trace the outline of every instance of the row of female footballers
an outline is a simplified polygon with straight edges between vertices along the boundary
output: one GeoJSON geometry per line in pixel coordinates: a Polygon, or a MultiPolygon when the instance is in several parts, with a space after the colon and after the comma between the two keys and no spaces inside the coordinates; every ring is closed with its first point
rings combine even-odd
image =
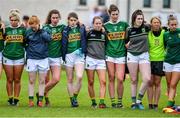
{"type": "Polygon", "coordinates": [[[63,63],[64,61],[67,78],[67,87],[72,107],[77,107],[79,106],[77,98],[81,88],[84,69],[85,66],[88,80],[88,90],[92,103],[92,107],[106,108],[107,107],[104,100],[106,91],[106,68],[108,72],[108,87],[112,108],[123,108],[122,100],[124,88],[123,83],[125,72],[125,63],[127,63],[131,80],[131,85],[132,109],[144,109],[142,102],[146,89],[148,94],[149,109],[158,109],[158,102],[160,97],[161,85],[161,78],[164,74],[164,70],[167,79],[168,107],[174,106],[174,101],[177,85],[180,78],[180,32],[177,20],[174,16],[170,16],[168,20],[168,32],[161,28],[161,20],[157,17],[152,18],[149,25],[145,24],[143,12],[139,10],[134,11],[132,15],[131,27],[130,28],[127,22],[119,21],[119,9],[114,5],[110,5],[109,9],[110,21],[103,25],[101,17],[97,16],[93,18],[93,29],[87,28],[81,23],[79,23],[77,14],[73,12],[69,13],[67,20],[68,22],[68,26],[58,24],[61,17],[58,10],[51,10],[48,15],[45,24],[41,30],[38,16],[31,16],[29,20],[29,28],[20,27],[20,19],[18,10],[12,10],[9,16],[10,26],[5,28],[5,26],[1,23],[0,38],[0,46],[2,59],[2,63],[0,69],[2,70],[2,64],[4,68],[7,80],[6,89],[7,87],[8,101],[9,105],[18,105],[20,99],[18,99],[21,87],[20,81],[25,61],[24,60],[24,49],[25,47],[27,62],[26,69],[29,74],[29,106],[34,107],[34,88],[37,73],[39,76],[39,90],[36,95],[38,99],[37,105],[42,108],[43,104],[43,97],[45,97],[45,106],[49,106],[50,102],[48,96],[49,91],[59,82],[60,78],[62,61],[63,63]],[[98,105],[95,96],[94,85],[95,73],[96,71],[100,82],[99,104],[98,105]],[[138,93],[137,95],[138,77],[139,71],[141,73],[142,82],[138,93]],[[117,78],[117,88],[115,86],[115,78],[117,78]],[[74,78],[74,73],[75,71],[76,82],[73,82],[74,78]],[[50,72],[52,76],[51,81],[49,78],[50,72]],[[117,91],[117,100],[115,95],[116,89],[117,91]]]}

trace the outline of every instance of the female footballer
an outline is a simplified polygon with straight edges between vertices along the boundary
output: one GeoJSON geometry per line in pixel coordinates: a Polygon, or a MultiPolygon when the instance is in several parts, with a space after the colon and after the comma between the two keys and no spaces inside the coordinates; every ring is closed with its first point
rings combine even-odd
{"type": "Polygon", "coordinates": [[[70,98],[72,108],[73,107],[78,107],[79,105],[77,99],[78,94],[81,88],[83,75],[84,69],[85,56],[84,54],[86,51],[86,35],[85,26],[81,24],[81,26],[79,23],[78,16],[75,12],[71,12],[68,16],[68,26],[64,28],[62,38],[62,58],[65,63],[67,79],[67,87],[70,98]],[[76,82],[74,85],[74,73],[75,71],[76,82]]]}
{"type": "Polygon", "coordinates": [[[2,68],[3,70],[2,63],[2,52],[4,48],[4,40],[3,35],[5,31],[5,26],[1,19],[1,16],[0,18],[0,78],[1,80],[2,68]]]}
{"type": "Polygon", "coordinates": [[[34,101],[33,103],[34,95],[34,90],[36,78],[37,74],[39,78],[39,91],[38,106],[41,107],[43,106],[42,100],[43,100],[44,93],[45,87],[45,78],[49,69],[48,56],[48,44],[51,40],[51,36],[49,32],[45,31],[44,29],[40,29],[40,21],[38,17],[36,16],[32,16],[31,18],[30,16],[29,22],[30,30],[29,28],[26,32],[26,45],[27,43],[26,51],[27,55],[26,56],[27,60],[27,64],[26,69],[28,71],[29,77],[29,106],[32,107],[34,106],[34,101]]]}
{"type": "Polygon", "coordinates": [[[163,68],[165,72],[166,77],[170,82],[170,86],[168,96],[168,107],[173,107],[175,103],[174,99],[176,94],[176,90],[178,83],[180,79],[180,28],[178,28],[178,22],[177,18],[172,15],[170,15],[168,21],[169,31],[164,34],[164,40],[166,49],[166,53],[164,62],[163,66],[164,66],[163,68]]]}
{"type": "Polygon", "coordinates": [[[46,78],[45,95],[45,105],[48,106],[50,105],[50,102],[48,96],[49,91],[58,83],[60,79],[61,67],[61,45],[62,31],[64,27],[64,25],[60,24],[59,23],[60,18],[61,20],[61,16],[58,10],[54,9],[53,8],[48,14],[45,25],[43,28],[44,29],[50,33],[51,35],[52,40],[49,42],[48,47],[48,58],[50,66],[50,70],[52,77],[53,78],[49,81],[49,72],[46,78]]]}
{"type": "Polygon", "coordinates": [[[106,49],[106,59],[108,74],[109,86],[108,84],[109,90],[109,95],[111,100],[111,104],[113,108],[121,108],[123,107],[122,100],[124,88],[123,83],[125,72],[125,58],[126,54],[125,41],[125,34],[126,30],[129,25],[125,22],[121,21],[119,21],[119,11],[118,7],[114,5],[110,5],[109,10],[108,9],[110,16],[110,21],[106,23],[105,24],[105,28],[107,32],[108,37],[106,49]],[[115,93],[115,87],[117,91],[118,102],[116,104],[115,93]],[[115,86],[115,78],[117,78],[117,89],[115,86]]]}
{"type": "Polygon", "coordinates": [[[13,105],[17,106],[19,101],[19,96],[21,88],[21,76],[23,71],[24,63],[24,42],[25,32],[25,28],[21,27],[20,26],[20,14],[19,10],[13,9],[12,11],[11,9],[9,16],[10,26],[6,27],[4,37],[5,35],[5,46],[3,52],[3,64],[7,80],[6,89],[7,87],[7,93],[9,98],[8,103],[9,105],[13,105]]]}
{"type": "Polygon", "coordinates": [[[151,70],[149,58],[148,45],[148,32],[150,31],[150,27],[146,25],[144,19],[144,15],[142,11],[140,10],[135,10],[132,15],[131,20],[132,18],[131,26],[132,24],[131,28],[128,29],[126,44],[127,50],[127,62],[130,76],[131,80],[131,95],[132,103],[131,108],[134,109],[144,109],[144,107],[142,104],[142,98],[143,98],[148,86],[151,76],[151,70]],[[142,81],[138,94],[137,101],[136,98],[138,83],[138,73],[140,72],[142,76],[142,81]]]}
{"type": "Polygon", "coordinates": [[[106,105],[104,101],[106,90],[106,71],[105,54],[105,49],[106,35],[103,26],[103,21],[101,17],[97,16],[93,18],[93,29],[89,31],[89,32],[87,35],[87,47],[86,60],[86,64],[85,64],[88,80],[88,89],[89,95],[91,99],[92,103],[91,107],[96,108],[97,106],[95,95],[94,84],[95,72],[97,72],[98,77],[100,85],[100,89],[99,98],[100,99],[99,104],[99,108],[106,108],[106,105]]]}
{"type": "Polygon", "coordinates": [[[158,108],[159,99],[161,94],[161,79],[164,74],[163,69],[163,63],[165,54],[165,50],[163,36],[165,32],[165,31],[161,26],[161,21],[158,17],[154,17],[150,19],[151,27],[151,31],[149,31],[148,35],[149,47],[149,51],[151,67],[151,79],[149,83],[149,85],[147,91],[148,98],[149,104],[149,109],[153,109],[157,110],[158,108]]]}

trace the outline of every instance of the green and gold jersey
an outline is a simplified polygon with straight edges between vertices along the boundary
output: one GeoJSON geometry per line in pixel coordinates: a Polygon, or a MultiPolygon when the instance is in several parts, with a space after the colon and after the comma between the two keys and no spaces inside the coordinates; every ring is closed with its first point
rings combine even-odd
{"type": "Polygon", "coordinates": [[[122,57],[126,55],[125,42],[125,33],[128,26],[129,26],[128,23],[120,21],[121,22],[114,23],[108,22],[105,24],[105,28],[107,32],[108,41],[107,42],[106,51],[106,55],[108,56],[117,58],[118,57],[122,57]]]}
{"type": "Polygon", "coordinates": [[[21,27],[14,28],[10,27],[7,27],[5,30],[5,46],[3,52],[3,56],[9,59],[15,60],[19,59],[24,58],[24,40],[25,32],[25,28],[21,27]]]}
{"type": "Polygon", "coordinates": [[[4,45],[3,34],[3,29],[1,27],[0,32],[0,52],[4,49],[4,45]]]}
{"type": "Polygon", "coordinates": [[[163,30],[162,30],[159,36],[155,36],[151,30],[148,34],[149,49],[150,59],[150,61],[164,61],[165,52],[164,41],[163,36],[165,31],[163,30]]]}
{"type": "Polygon", "coordinates": [[[180,29],[179,28],[175,30],[177,31],[171,32],[169,31],[164,34],[164,40],[166,47],[166,51],[165,62],[172,64],[175,64],[180,63],[180,29]]]}
{"type": "Polygon", "coordinates": [[[61,25],[53,26],[49,24],[47,25],[46,25],[42,28],[44,29],[49,32],[50,32],[52,40],[49,42],[48,47],[48,56],[52,58],[54,58],[61,57],[62,53],[61,55],[61,48],[62,46],[61,41],[62,37],[62,33],[64,26],[65,25],[61,25]]]}
{"type": "Polygon", "coordinates": [[[68,40],[68,46],[67,53],[71,53],[80,48],[81,44],[80,46],[80,31],[78,27],[74,27],[70,29],[72,30],[69,31],[68,40]]]}

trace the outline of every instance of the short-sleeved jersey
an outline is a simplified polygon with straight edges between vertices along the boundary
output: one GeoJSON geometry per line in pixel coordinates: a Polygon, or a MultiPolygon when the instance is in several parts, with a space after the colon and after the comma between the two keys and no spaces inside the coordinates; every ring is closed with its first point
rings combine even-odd
{"type": "Polygon", "coordinates": [[[1,27],[0,32],[0,52],[4,49],[4,45],[3,34],[3,29],[1,27]]]}
{"type": "Polygon", "coordinates": [[[171,64],[175,64],[180,63],[180,29],[178,28],[177,27],[176,31],[172,32],[169,31],[164,34],[164,41],[166,48],[166,54],[165,59],[164,61],[171,64]]]}
{"type": "Polygon", "coordinates": [[[125,40],[125,34],[127,27],[129,27],[128,23],[120,21],[121,22],[113,23],[109,21],[110,22],[105,23],[105,28],[107,32],[107,39],[106,54],[108,56],[117,58],[118,57],[124,57],[126,55],[125,40]]]}
{"type": "Polygon", "coordinates": [[[61,41],[62,37],[62,33],[64,26],[65,25],[61,25],[53,26],[49,24],[46,25],[42,28],[44,29],[50,33],[51,35],[52,40],[49,42],[48,47],[48,56],[52,58],[54,58],[61,57],[62,53],[61,55],[61,48],[62,46],[61,41]]]}
{"type": "Polygon", "coordinates": [[[80,36],[80,31],[78,27],[72,27],[69,32],[68,39],[68,45],[67,52],[68,54],[73,52],[81,47],[80,40],[81,39],[80,36]]]}
{"type": "Polygon", "coordinates": [[[162,29],[159,36],[155,36],[151,30],[148,34],[149,49],[150,59],[150,61],[164,61],[165,52],[164,41],[163,36],[165,31],[163,30],[162,29]]]}
{"type": "Polygon", "coordinates": [[[15,60],[19,59],[24,58],[24,42],[25,32],[25,28],[21,27],[11,28],[13,27],[7,27],[5,30],[5,46],[3,52],[3,56],[9,59],[15,60]]]}

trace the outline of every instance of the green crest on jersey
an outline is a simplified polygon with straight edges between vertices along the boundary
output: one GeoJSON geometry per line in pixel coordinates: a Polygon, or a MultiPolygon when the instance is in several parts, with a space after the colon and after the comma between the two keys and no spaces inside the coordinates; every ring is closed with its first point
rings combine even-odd
{"type": "Polygon", "coordinates": [[[74,27],[73,29],[73,33],[76,33],[76,29],[74,27]]]}
{"type": "Polygon", "coordinates": [[[57,32],[56,29],[57,28],[52,28],[52,34],[55,34],[57,32]]]}
{"type": "Polygon", "coordinates": [[[159,43],[160,45],[159,39],[155,39],[155,46],[159,46],[159,43]]]}
{"type": "Polygon", "coordinates": [[[102,39],[103,39],[104,41],[105,37],[102,33],[101,38],[102,39]]]}
{"type": "Polygon", "coordinates": [[[119,27],[115,26],[114,27],[114,31],[117,31],[117,28],[119,27]]]}
{"type": "Polygon", "coordinates": [[[17,34],[17,29],[16,29],[12,31],[12,34],[17,34]]]}
{"type": "Polygon", "coordinates": [[[142,28],[142,31],[143,33],[146,32],[145,28],[142,28]]]}
{"type": "Polygon", "coordinates": [[[173,38],[170,36],[167,38],[170,40],[173,38]]]}
{"type": "Polygon", "coordinates": [[[180,33],[178,33],[178,38],[180,38],[180,33]]]}
{"type": "Polygon", "coordinates": [[[23,30],[19,30],[20,35],[22,32],[23,34],[23,30]]]}
{"type": "Polygon", "coordinates": [[[121,30],[123,30],[123,27],[121,26],[118,28],[121,30]]]}

